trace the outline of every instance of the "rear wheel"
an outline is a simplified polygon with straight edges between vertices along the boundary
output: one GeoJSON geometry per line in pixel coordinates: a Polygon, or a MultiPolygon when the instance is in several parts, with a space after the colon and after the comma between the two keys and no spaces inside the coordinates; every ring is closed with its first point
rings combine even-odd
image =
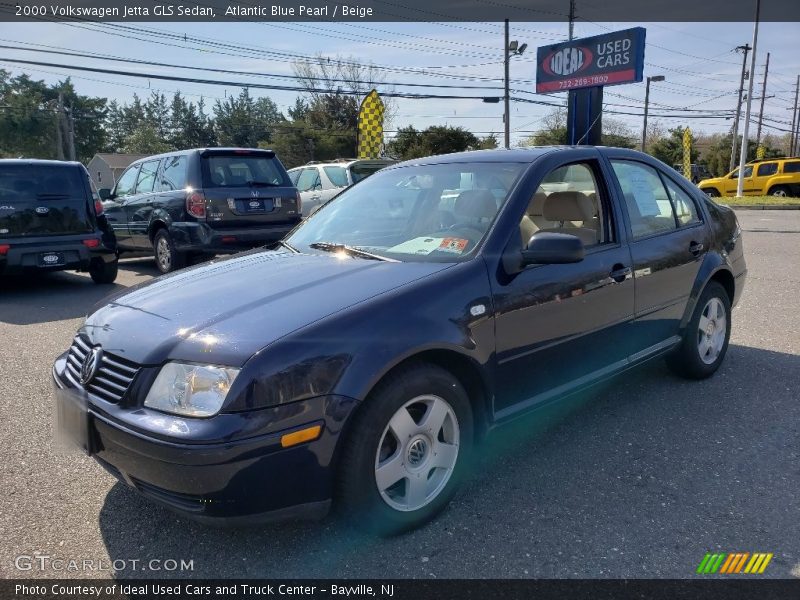
{"type": "Polygon", "coordinates": [[[153,241],[155,258],[157,267],[161,273],[168,273],[184,266],[186,258],[184,254],[177,251],[173,241],[167,229],[163,228],[157,231],[153,241]]]}
{"type": "Polygon", "coordinates": [[[714,188],[705,188],[701,191],[705,192],[708,197],[719,197],[720,193],[714,188]]]}
{"type": "Polygon", "coordinates": [[[452,374],[434,365],[418,364],[397,372],[379,384],[356,415],[342,451],[338,496],[346,513],[356,525],[383,534],[393,534],[420,526],[432,518],[447,505],[455,493],[464,472],[472,446],[473,424],[471,405],[463,386],[452,374]]]}
{"type": "Polygon", "coordinates": [[[778,185],[770,189],[770,195],[778,197],[789,197],[789,190],[786,186],[778,185]]]}
{"type": "Polygon", "coordinates": [[[730,300],[724,287],[715,281],[708,284],[698,300],[694,313],[685,330],[682,341],[674,353],[667,357],[667,364],[676,373],[684,377],[695,379],[704,379],[714,374],[722,362],[727,350],[731,329],[731,311],[730,300]]]}
{"type": "Polygon", "coordinates": [[[118,259],[115,258],[112,262],[107,262],[100,258],[96,258],[91,261],[89,268],[89,274],[93,281],[98,284],[110,284],[114,282],[118,274],[118,259]]]}

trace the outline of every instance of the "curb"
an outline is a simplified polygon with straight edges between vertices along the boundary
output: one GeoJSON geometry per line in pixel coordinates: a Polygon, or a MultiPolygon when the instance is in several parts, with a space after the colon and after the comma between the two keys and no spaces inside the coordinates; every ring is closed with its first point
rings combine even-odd
{"type": "Polygon", "coordinates": [[[800,210],[800,204],[774,205],[766,205],[762,204],[754,205],[732,204],[725,204],[723,205],[736,210],[800,210]]]}

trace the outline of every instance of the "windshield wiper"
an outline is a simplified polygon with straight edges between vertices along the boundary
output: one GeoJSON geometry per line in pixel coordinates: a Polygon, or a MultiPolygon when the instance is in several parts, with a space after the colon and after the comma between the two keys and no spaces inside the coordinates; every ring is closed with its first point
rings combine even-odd
{"type": "Polygon", "coordinates": [[[329,242],[315,242],[308,245],[311,248],[329,252],[343,252],[351,256],[373,260],[377,260],[391,262],[399,262],[397,260],[371,253],[360,248],[339,243],[329,242]]]}
{"type": "Polygon", "coordinates": [[[251,187],[279,187],[280,184],[269,182],[258,181],[254,180],[251,180],[246,183],[251,187]]]}
{"type": "Polygon", "coordinates": [[[278,245],[283,247],[289,250],[294,253],[299,253],[299,250],[298,250],[288,243],[282,240],[281,240],[277,242],[278,245]]]}

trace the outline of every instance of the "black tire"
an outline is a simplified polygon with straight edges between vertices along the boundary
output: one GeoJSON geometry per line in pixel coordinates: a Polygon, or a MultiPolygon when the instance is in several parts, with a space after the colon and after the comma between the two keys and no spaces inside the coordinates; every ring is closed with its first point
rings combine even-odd
{"type": "Polygon", "coordinates": [[[118,273],[118,259],[115,258],[112,262],[107,262],[100,258],[96,258],[91,261],[89,268],[89,275],[96,284],[112,284],[116,280],[118,273]]]}
{"type": "MultiPolygon", "coordinates": [[[[731,306],[728,294],[724,287],[716,281],[711,281],[704,289],[697,302],[693,315],[687,325],[681,342],[677,349],[667,357],[667,364],[672,371],[683,377],[693,379],[703,379],[709,377],[715,373],[724,359],[728,347],[731,329],[731,306]],[[715,353],[711,346],[708,353],[704,356],[701,349],[701,344],[706,336],[700,329],[701,318],[709,316],[705,313],[710,309],[712,301],[718,302],[715,306],[724,312],[725,320],[725,328],[721,348],[715,353]]],[[[716,336],[722,334],[716,326],[720,323],[713,317],[712,330],[716,336]]]]}
{"type": "Polygon", "coordinates": [[[703,188],[702,191],[709,197],[720,197],[720,193],[714,188],[703,188]]]}
{"type": "Polygon", "coordinates": [[[773,187],[769,191],[769,195],[779,197],[786,197],[790,196],[790,189],[787,187],[782,185],[778,185],[773,187]]]}
{"type": "Polygon", "coordinates": [[[165,274],[181,268],[186,264],[186,255],[176,250],[175,245],[167,229],[162,227],[156,233],[153,240],[154,255],[157,268],[161,273],[165,274]]]}
{"type": "MultiPolygon", "coordinates": [[[[469,463],[474,434],[472,409],[468,396],[460,382],[449,372],[437,366],[425,363],[416,363],[392,373],[379,383],[358,411],[348,429],[349,433],[343,442],[337,485],[337,500],[345,517],[360,528],[383,535],[392,535],[421,526],[446,507],[456,492],[469,463]],[[435,444],[431,444],[416,473],[417,481],[421,480],[420,472],[424,474],[425,488],[434,487],[424,505],[415,510],[401,510],[390,505],[379,490],[376,472],[379,455],[379,444],[383,450],[388,439],[384,439],[384,435],[391,436],[397,447],[391,455],[411,462],[415,437],[410,436],[404,445],[396,443],[397,438],[388,431],[389,423],[410,401],[426,395],[435,402],[442,400],[451,408],[457,422],[458,440],[454,466],[437,488],[433,477],[444,477],[441,470],[427,466],[434,455],[435,444]]],[[[433,410],[418,414],[419,421],[413,416],[424,404],[408,406],[407,413],[417,425],[433,410]]],[[[400,479],[397,483],[410,499],[409,486],[412,482],[408,479],[400,479]]],[[[434,434],[436,440],[441,440],[446,431],[444,426],[434,434]]],[[[445,417],[452,435],[453,427],[452,417],[445,417]]]]}

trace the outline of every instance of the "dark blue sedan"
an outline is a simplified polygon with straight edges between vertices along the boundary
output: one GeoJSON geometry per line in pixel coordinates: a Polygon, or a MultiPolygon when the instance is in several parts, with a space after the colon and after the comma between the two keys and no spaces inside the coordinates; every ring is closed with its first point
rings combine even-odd
{"type": "Polygon", "coordinates": [[[482,151],[420,159],[387,168],[342,193],[298,227],[276,249],[252,251],[165,276],[115,296],[90,314],[68,351],[57,359],[53,371],[61,429],[117,478],[153,500],[198,519],[248,522],[292,516],[324,516],[334,500],[359,523],[382,532],[397,532],[426,522],[452,499],[473,448],[489,430],[513,418],[605,380],[640,363],[663,356],[674,371],[693,379],[712,376],[725,356],[731,329],[731,310],[742,293],[746,273],[740,229],[732,211],[716,204],[668,166],[636,151],[588,147],[545,147],[510,151],[482,151]]]}

